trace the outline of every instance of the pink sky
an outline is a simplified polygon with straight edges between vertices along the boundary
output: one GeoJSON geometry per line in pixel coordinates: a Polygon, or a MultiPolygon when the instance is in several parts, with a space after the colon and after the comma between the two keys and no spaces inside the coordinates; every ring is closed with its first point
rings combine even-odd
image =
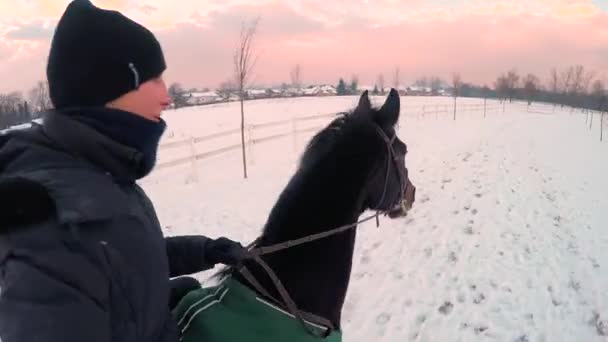
{"type": "MultiPolygon", "coordinates": [[[[447,79],[452,72],[460,72],[464,81],[491,85],[498,74],[514,67],[521,73],[533,72],[545,79],[551,67],[562,67],[578,63],[605,75],[608,70],[608,13],[604,10],[607,0],[334,0],[258,0],[93,0],[94,4],[103,8],[116,9],[153,30],[163,45],[169,67],[166,76],[168,82],[178,81],[188,87],[213,87],[232,76],[232,55],[242,20],[261,16],[257,45],[260,55],[254,78],[255,83],[276,84],[289,81],[290,69],[298,62],[302,67],[302,78],[305,83],[336,83],[340,76],[350,79],[355,73],[363,84],[373,84],[379,73],[384,73],[388,85],[392,82],[392,71],[397,65],[401,68],[402,83],[408,83],[423,75],[437,75],[447,79]]],[[[44,79],[45,62],[55,24],[69,1],[65,0],[0,1],[0,92],[29,89],[37,80],[44,79]]]]}

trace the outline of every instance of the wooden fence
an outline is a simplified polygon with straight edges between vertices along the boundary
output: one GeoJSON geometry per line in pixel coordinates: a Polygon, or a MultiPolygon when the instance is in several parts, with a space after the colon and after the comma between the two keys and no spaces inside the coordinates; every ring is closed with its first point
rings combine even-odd
{"type": "MultiPolygon", "coordinates": [[[[159,162],[156,166],[156,170],[160,170],[190,163],[196,170],[196,162],[208,158],[241,149],[240,137],[240,128],[238,128],[190,138],[162,143],[159,147],[159,156],[170,155],[172,150],[183,148],[189,148],[188,154],[180,153],[181,157],[159,162]],[[209,150],[201,151],[201,144],[210,143],[221,138],[234,136],[234,143],[228,143],[217,148],[209,150]]],[[[245,133],[246,147],[251,153],[254,146],[267,142],[289,137],[293,137],[294,150],[297,149],[297,137],[301,134],[319,131],[332,119],[336,117],[337,113],[302,116],[269,122],[245,125],[245,133]]],[[[404,119],[418,119],[447,117],[453,110],[453,104],[430,104],[414,106],[402,106],[401,112],[404,119]]],[[[488,113],[501,111],[503,107],[497,104],[480,103],[482,104],[457,104],[457,112],[483,113],[485,117],[488,113]]]]}

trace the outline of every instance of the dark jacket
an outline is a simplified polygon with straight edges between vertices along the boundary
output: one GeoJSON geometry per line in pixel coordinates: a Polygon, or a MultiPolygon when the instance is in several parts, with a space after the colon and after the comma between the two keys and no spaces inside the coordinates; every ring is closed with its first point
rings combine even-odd
{"type": "Polygon", "coordinates": [[[134,342],[173,342],[178,340],[177,328],[168,306],[170,277],[202,271],[214,266],[205,262],[204,249],[206,238],[164,238],[152,204],[144,192],[136,183],[142,157],[137,150],[114,141],[76,120],[61,114],[49,113],[42,125],[0,137],[0,213],[0,275],[0,341],[5,342],[41,341],[134,342]]]}

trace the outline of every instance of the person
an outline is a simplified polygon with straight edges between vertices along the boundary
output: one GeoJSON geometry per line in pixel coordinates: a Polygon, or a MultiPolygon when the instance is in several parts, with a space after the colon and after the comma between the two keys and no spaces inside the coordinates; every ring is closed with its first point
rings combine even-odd
{"type": "Polygon", "coordinates": [[[162,76],[166,66],[161,45],[149,30],[118,12],[97,8],[88,0],[75,0],[68,5],[57,26],[51,44],[47,67],[49,90],[54,109],[46,113],[42,123],[0,137],[0,340],[4,342],[43,341],[131,342],[140,341],[173,342],[179,339],[175,318],[171,314],[171,309],[184,294],[200,284],[193,278],[182,277],[212,268],[217,264],[237,265],[247,257],[246,249],[237,242],[224,237],[215,239],[195,235],[164,237],[152,203],[136,182],[153,170],[159,141],[166,126],[160,112],[171,102],[162,76]]]}

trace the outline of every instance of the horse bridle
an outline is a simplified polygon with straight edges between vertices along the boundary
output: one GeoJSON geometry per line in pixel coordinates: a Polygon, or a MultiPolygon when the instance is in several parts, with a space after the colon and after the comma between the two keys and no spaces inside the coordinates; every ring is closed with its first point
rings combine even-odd
{"type": "Polygon", "coordinates": [[[238,270],[243,276],[258,292],[278,305],[282,306],[302,324],[307,332],[316,337],[323,338],[329,337],[335,328],[330,320],[298,309],[296,304],[293,300],[280,280],[271,268],[261,257],[261,256],[273,253],[303,244],[329,237],[357,227],[361,223],[374,219],[378,220],[378,216],[382,213],[386,214],[389,210],[381,212],[376,209],[381,206],[388,191],[391,164],[395,167],[400,183],[400,195],[396,204],[403,201],[409,182],[406,175],[403,175],[399,166],[399,159],[394,151],[393,144],[397,137],[396,132],[389,138],[385,132],[377,124],[375,128],[387,145],[387,169],[384,184],[383,194],[378,204],[371,210],[376,210],[376,214],[353,223],[320,233],[307,236],[297,239],[283,242],[268,246],[258,247],[254,247],[259,241],[259,237],[247,247],[250,259],[258,263],[267,274],[273,283],[282,300],[282,303],[269,293],[255,278],[246,266],[242,265],[238,270]],[[306,321],[322,326],[327,327],[326,332],[320,335],[309,326],[306,321]]]}
{"type": "MultiPolygon", "coordinates": [[[[379,125],[376,124],[376,130],[385,142],[387,147],[387,164],[383,192],[381,198],[376,206],[371,208],[373,210],[377,210],[382,205],[387,193],[391,167],[391,163],[395,169],[400,185],[400,195],[394,204],[395,205],[398,203],[403,202],[407,188],[409,185],[409,180],[407,179],[407,175],[402,174],[401,168],[399,166],[400,161],[395,152],[393,145],[397,137],[396,132],[389,138],[379,125]]],[[[407,168],[404,169],[407,173],[407,168]]]]}

